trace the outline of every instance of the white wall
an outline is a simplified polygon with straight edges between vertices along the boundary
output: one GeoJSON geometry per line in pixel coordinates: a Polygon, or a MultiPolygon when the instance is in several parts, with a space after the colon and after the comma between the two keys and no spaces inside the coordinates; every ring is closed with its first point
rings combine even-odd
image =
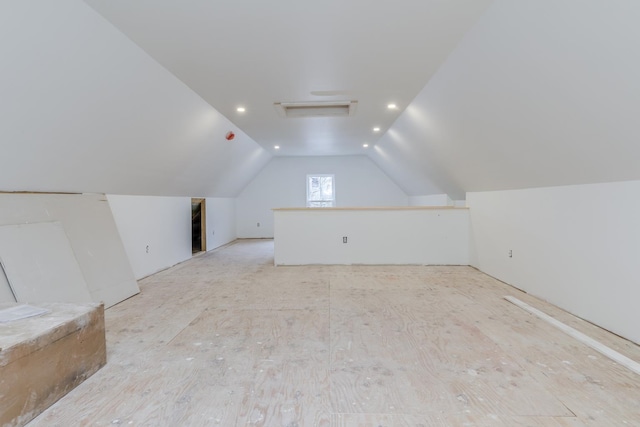
{"type": "Polygon", "coordinates": [[[436,194],[432,195],[410,196],[409,199],[409,206],[454,206],[454,201],[446,194],[436,194]]]}
{"type": "Polygon", "coordinates": [[[117,227],[136,278],[139,279],[191,258],[191,198],[181,197],[134,196],[108,195],[108,199],[117,227]]]}
{"type": "Polygon", "coordinates": [[[408,206],[408,196],[376,165],[366,156],[319,157],[275,157],[240,194],[236,200],[237,226],[237,234],[239,238],[250,238],[273,237],[273,208],[292,207],[306,207],[306,174],[335,174],[336,207],[388,206],[408,206]]]}
{"type": "Polygon", "coordinates": [[[275,210],[275,221],[274,257],[276,265],[337,264],[409,264],[432,265],[469,265],[469,209],[437,208],[404,208],[392,209],[307,209],[275,210]],[[347,236],[347,244],[342,240],[347,236]]]}
{"type": "Polygon", "coordinates": [[[533,188],[563,185],[639,180],[640,132],[636,117],[640,107],[640,55],[635,54],[640,36],[640,2],[625,0],[552,0],[530,1],[495,0],[470,29],[422,90],[371,150],[374,160],[410,195],[446,193],[456,200],[462,198],[465,192],[533,188]]]}
{"type": "MultiPolygon", "coordinates": [[[[139,292],[135,279],[112,215],[104,196],[100,195],[27,194],[0,194],[0,225],[36,223],[57,221],[61,223],[70,243],[90,293],[95,302],[104,301],[106,308],[139,292]]],[[[0,292],[0,300],[10,301],[7,292],[0,292]]],[[[7,284],[3,276],[0,280],[0,286],[7,284]]]]}
{"type": "Polygon", "coordinates": [[[236,220],[235,199],[231,198],[206,198],[206,209],[207,251],[217,248],[236,239],[236,220]]]}
{"type": "Polygon", "coordinates": [[[482,271],[534,295],[542,298],[574,314],[640,344],[640,311],[637,306],[640,299],[640,284],[638,269],[640,257],[640,187],[640,181],[504,191],[466,193],[471,215],[471,263],[482,271]],[[513,250],[513,258],[508,257],[509,250],[513,250]]]}
{"type": "Polygon", "coordinates": [[[271,155],[89,6],[79,1],[39,2],[0,1],[0,118],[0,190],[187,196],[235,197],[268,161],[271,155]],[[237,135],[232,144],[223,137],[231,129],[237,135]]]}
{"type": "Polygon", "coordinates": [[[16,300],[10,287],[8,280],[4,271],[0,264],[0,302],[15,302],[16,300]]]}

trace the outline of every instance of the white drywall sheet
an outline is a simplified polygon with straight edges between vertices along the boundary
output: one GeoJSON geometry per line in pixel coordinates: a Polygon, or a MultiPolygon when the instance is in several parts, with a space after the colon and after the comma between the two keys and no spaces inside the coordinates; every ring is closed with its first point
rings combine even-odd
{"type": "Polygon", "coordinates": [[[368,264],[469,265],[469,213],[468,209],[416,207],[391,207],[387,208],[356,208],[274,209],[275,223],[274,256],[276,265],[335,264],[368,264]]]}
{"type": "Polygon", "coordinates": [[[128,260],[105,195],[93,194],[6,194],[0,193],[0,226],[20,224],[29,224],[45,222],[59,222],[64,229],[86,282],[94,303],[103,302],[107,308],[138,293],[139,289],[128,260]]]}
{"type": "Polygon", "coordinates": [[[13,306],[6,308],[0,310],[0,323],[7,323],[16,321],[32,317],[36,317],[49,312],[48,309],[27,305],[22,304],[22,305],[13,306]]]}
{"type": "Polygon", "coordinates": [[[15,298],[12,292],[1,264],[0,265],[0,303],[7,302],[16,302],[15,298]]]}
{"type": "Polygon", "coordinates": [[[88,288],[65,232],[59,222],[47,222],[42,223],[11,225],[0,227],[0,259],[10,286],[18,302],[27,302],[31,303],[48,302],[86,303],[92,301],[88,288]]]}

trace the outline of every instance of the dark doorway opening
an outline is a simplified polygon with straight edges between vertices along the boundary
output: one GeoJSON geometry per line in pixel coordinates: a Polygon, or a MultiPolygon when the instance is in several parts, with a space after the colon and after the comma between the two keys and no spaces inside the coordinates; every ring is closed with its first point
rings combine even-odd
{"type": "Polygon", "coordinates": [[[206,251],[206,216],[205,199],[197,198],[193,198],[191,202],[192,228],[192,254],[197,254],[195,253],[206,251]]]}

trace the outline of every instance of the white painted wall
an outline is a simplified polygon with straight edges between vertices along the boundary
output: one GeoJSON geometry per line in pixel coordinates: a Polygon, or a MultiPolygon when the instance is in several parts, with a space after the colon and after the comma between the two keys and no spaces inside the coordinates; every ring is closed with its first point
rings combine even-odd
{"type": "Polygon", "coordinates": [[[623,182],[505,191],[466,193],[471,215],[471,264],[482,271],[631,340],[640,343],[640,311],[637,306],[640,299],[640,284],[638,272],[640,248],[640,198],[629,196],[640,194],[640,181],[623,182]],[[508,250],[513,250],[513,258],[508,257],[508,250]]]}
{"type": "Polygon", "coordinates": [[[16,299],[12,292],[6,275],[1,265],[0,266],[0,302],[15,302],[16,299]]]}
{"type": "Polygon", "coordinates": [[[273,237],[273,216],[272,209],[286,207],[306,207],[306,175],[311,174],[335,174],[336,207],[388,206],[408,206],[408,196],[376,165],[367,156],[318,157],[275,157],[239,195],[236,202],[237,216],[237,234],[239,238],[254,238],[273,237]]]}
{"type": "Polygon", "coordinates": [[[337,264],[409,264],[432,265],[469,265],[469,209],[440,208],[391,209],[300,209],[275,211],[275,224],[274,255],[276,265],[337,264]],[[346,235],[347,243],[342,242],[346,235]]]}
{"type": "Polygon", "coordinates": [[[433,195],[409,196],[409,206],[454,206],[454,201],[446,194],[436,194],[433,195]]]}
{"type": "Polygon", "coordinates": [[[183,196],[235,197],[268,161],[271,155],[100,15],[81,0],[55,2],[39,1],[0,1],[0,74],[0,190],[183,196]],[[223,136],[232,129],[237,137],[230,143],[223,136]]]}
{"type": "Polygon", "coordinates": [[[206,198],[206,207],[207,251],[212,250],[236,239],[236,218],[235,199],[231,198],[206,198]]]}
{"type": "Polygon", "coordinates": [[[142,278],[191,258],[191,198],[181,197],[135,196],[108,195],[108,199],[119,232],[132,268],[137,279],[142,278]]]}
{"type": "Polygon", "coordinates": [[[640,129],[637,125],[636,112],[640,110],[640,55],[635,55],[640,34],[640,2],[627,0],[535,1],[495,0],[467,33],[423,89],[376,144],[371,152],[376,162],[410,195],[446,193],[455,199],[461,199],[465,192],[533,188],[563,185],[639,180],[640,129]]]}
{"type": "MultiPolygon", "coordinates": [[[[139,290],[112,215],[105,197],[101,195],[22,194],[0,194],[0,225],[21,224],[59,221],[64,229],[94,302],[104,301],[106,308],[139,292],[139,290]]],[[[0,292],[0,302],[9,295],[5,292],[0,292]]],[[[0,286],[6,285],[5,278],[0,278],[0,286]]]]}

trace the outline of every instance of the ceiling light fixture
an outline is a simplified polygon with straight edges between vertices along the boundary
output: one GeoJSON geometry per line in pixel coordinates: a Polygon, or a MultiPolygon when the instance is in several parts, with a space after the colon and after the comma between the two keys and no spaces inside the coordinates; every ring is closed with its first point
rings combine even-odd
{"type": "Polygon", "coordinates": [[[280,146],[279,145],[275,145],[274,148],[274,149],[279,150],[280,148],[280,146]]]}
{"type": "Polygon", "coordinates": [[[241,113],[245,112],[247,110],[243,107],[238,107],[236,110],[241,113]]]}
{"type": "Polygon", "coordinates": [[[375,132],[379,132],[381,130],[380,127],[374,127],[373,130],[375,132]]]}
{"type": "Polygon", "coordinates": [[[396,106],[398,105],[391,103],[387,105],[387,108],[390,109],[395,109],[398,107],[396,106]]]}
{"type": "Polygon", "coordinates": [[[363,148],[368,148],[369,146],[369,144],[365,144],[367,143],[363,144],[363,148]]]}

